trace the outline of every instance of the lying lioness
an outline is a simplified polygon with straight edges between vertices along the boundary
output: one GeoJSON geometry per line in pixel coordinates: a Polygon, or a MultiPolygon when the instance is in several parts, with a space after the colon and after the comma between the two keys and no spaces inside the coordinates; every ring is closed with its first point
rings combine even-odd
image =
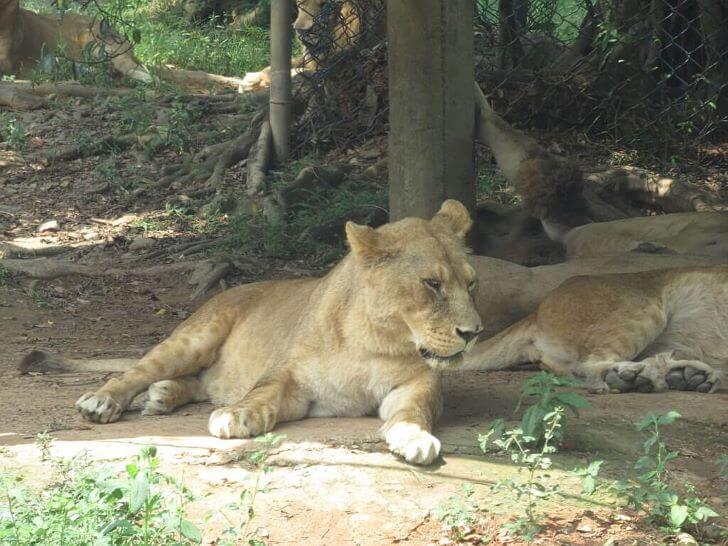
{"type": "Polygon", "coordinates": [[[520,363],[538,362],[554,373],[582,378],[591,392],[661,391],[666,389],[689,390],[706,393],[716,390],[721,374],[712,367],[728,368],[728,266],[695,267],[595,276],[580,276],[569,279],[545,298],[534,312],[499,334],[478,345],[467,358],[466,368],[488,370],[507,368],[520,363]]]}
{"type": "Polygon", "coordinates": [[[223,407],[212,412],[208,430],[220,438],[256,436],[272,429],[278,422],[296,420],[309,416],[362,416],[378,410],[388,448],[410,462],[427,464],[439,455],[440,443],[430,432],[441,408],[439,375],[435,371],[459,365],[465,352],[474,345],[482,327],[473,299],[476,273],[467,260],[463,239],[472,224],[467,210],[458,201],[446,201],[431,221],[409,218],[374,229],[349,222],[345,228],[351,252],[324,278],[256,283],[233,288],[210,300],[121,377],[112,379],[96,392],[83,395],[75,405],[87,419],[104,424],[118,419],[137,394],[149,388],[144,414],[168,413],[182,404],[209,399],[223,407]]]}
{"type": "Polygon", "coordinates": [[[151,81],[151,77],[134,56],[131,44],[108,26],[89,17],[71,13],[67,13],[61,18],[45,14],[40,14],[20,8],[18,0],[0,0],[0,75],[11,74],[20,77],[27,77],[45,55],[62,52],[67,58],[76,61],[82,60],[83,54],[91,45],[98,46],[108,57],[115,69],[124,75],[144,81],[151,81]]]}
{"type": "Polygon", "coordinates": [[[560,234],[558,229],[550,229],[550,225],[547,221],[543,224],[550,237],[564,244],[568,259],[621,254],[632,251],[672,253],[719,256],[728,257],[728,212],[685,212],[653,216],[640,217],[604,222],[592,223],[577,227],[560,234]]]}

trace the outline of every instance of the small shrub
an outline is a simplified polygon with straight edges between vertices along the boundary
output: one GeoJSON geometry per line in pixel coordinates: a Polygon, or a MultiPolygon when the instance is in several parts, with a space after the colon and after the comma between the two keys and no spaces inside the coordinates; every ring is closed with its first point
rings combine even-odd
{"type": "Polygon", "coordinates": [[[641,472],[634,482],[623,481],[616,484],[617,490],[626,495],[628,505],[647,514],[648,521],[658,525],[666,532],[677,533],[688,528],[696,528],[697,524],[702,523],[718,515],[703,499],[694,496],[695,490],[691,484],[686,485],[686,496],[681,497],[670,485],[672,481],[668,464],[679,457],[678,451],[671,451],[661,437],[661,427],[674,423],[681,415],[675,411],[670,411],[662,415],[650,413],[636,425],[637,430],[644,432],[646,436],[643,445],[643,456],[639,458],[635,465],[635,469],[641,472]]]}

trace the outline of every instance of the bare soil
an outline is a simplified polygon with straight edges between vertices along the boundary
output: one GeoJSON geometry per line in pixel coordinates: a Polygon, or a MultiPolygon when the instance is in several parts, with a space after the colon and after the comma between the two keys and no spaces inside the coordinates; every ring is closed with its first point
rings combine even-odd
{"type": "MultiPolygon", "coordinates": [[[[101,374],[18,375],[15,365],[32,349],[46,349],[69,356],[139,356],[168,333],[201,302],[191,301],[187,273],[173,265],[201,258],[172,252],[180,241],[206,239],[191,226],[167,221],[166,201],[185,188],[148,191],[135,198],[124,185],[134,171],[149,180],[178,158],[169,152],[150,159],[132,150],[113,155],[120,182],[100,180],[97,165],[110,157],[93,157],[65,162],[40,162],[41,151],[73,139],[80,130],[96,135],[113,130],[114,119],[105,106],[84,106],[85,115],[74,117],[74,102],[65,102],[57,111],[18,115],[30,130],[26,149],[19,153],[0,143],[0,245],[34,245],[40,255],[61,246],[62,257],[103,270],[113,267],[125,271],[171,263],[154,275],[69,276],[44,282],[15,276],[0,281],[0,463],[33,472],[40,463],[34,435],[48,429],[55,438],[53,453],[67,456],[86,450],[93,459],[119,464],[145,444],[158,445],[164,470],[183,477],[201,497],[191,507],[191,518],[205,527],[205,542],[213,545],[224,524],[224,507],[238,498],[241,488],[249,486],[253,474],[243,455],[254,448],[252,441],[220,440],[206,434],[210,404],[190,405],[169,416],[143,417],[133,410],[114,424],[96,425],[83,421],[72,405],[81,394],[99,387],[108,377],[101,374]],[[51,219],[60,223],[57,230],[38,233],[38,226],[51,219]],[[146,235],[155,242],[131,244],[146,235]],[[107,223],[127,216],[117,225],[107,223]]],[[[310,419],[277,427],[287,440],[271,456],[273,471],[265,475],[267,491],[258,496],[254,525],[269,544],[446,544],[455,538],[443,530],[433,512],[451,497],[460,495],[462,482],[473,483],[481,521],[465,534],[467,542],[520,543],[505,536],[499,526],[518,514],[519,507],[489,489],[499,480],[519,475],[508,457],[481,455],[476,438],[493,418],[511,416],[524,378],[531,372],[498,373],[450,373],[446,378],[446,411],[436,433],[443,443],[443,458],[427,469],[406,465],[387,452],[378,436],[378,419],[310,419]]],[[[674,540],[643,523],[639,515],[619,507],[608,495],[597,500],[579,496],[579,480],[568,471],[597,458],[606,459],[604,474],[610,478],[626,477],[640,454],[640,437],[632,425],[649,411],[678,410],[684,418],[664,431],[669,445],[681,453],[673,472],[679,488],[688,481],[718,509],[721,505],[717,460],[728,453],[728,391],[708,395],[681,393],[587,396],[593,406],[569,422],[566,449],[556,456],[550,480],[560,483],[566,494],[547,508],[547,525],[535,544],[661,544],[674,540]]],[[[226,282],[230,284],[311,273],[307,264],[247,255],[226,282]]],[[[232,169],[225,181],[233,187],[239,179],[239,169],[232,169]]]]}

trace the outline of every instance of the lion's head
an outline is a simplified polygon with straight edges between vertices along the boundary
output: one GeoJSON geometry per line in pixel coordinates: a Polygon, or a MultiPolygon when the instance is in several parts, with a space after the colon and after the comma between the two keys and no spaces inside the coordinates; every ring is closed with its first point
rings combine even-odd
{"type": "Polygon", "coordinates": [[[371,0],[297,0],[297,17],[293,25],[300,41],[306,49],[308,55],[319,61],[334,53],[340,52],[359,40],[363,31],[362,24],[362,12],[373,8],[371,0]]]}
{"type": "Polygon", "coordinates": [[[368,318],[373,322],[406,337],[409,350],[411,342],[424,360],[435,369],[447,368],[460,364],[464,352],[473,347],[483,327],[473,300],[477,272],[468,262],[464,238],[473,223],[466,208],[459,201],[447,200],[431,221],[414,218],[408,218],[374,229],[349,222],[346,227],[347,238],[363,280],[368,318]]]}

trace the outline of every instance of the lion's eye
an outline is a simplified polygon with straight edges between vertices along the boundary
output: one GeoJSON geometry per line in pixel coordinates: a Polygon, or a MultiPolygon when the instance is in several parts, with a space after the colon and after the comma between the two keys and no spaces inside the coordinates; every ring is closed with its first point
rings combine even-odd
{"type": "Polygon", "coordinates": [[[476,287],[476,283],[475,281],[471,281],[468,285],[468,290],[469,292],[473,292],[476,287]]]}
{"type": "Polygon", "coordinates": [[[423,279],[422,282],[431,290],[436,293],[439,293],[442,287],[442,286],[441,282],[435,279],[423,279]]]}

